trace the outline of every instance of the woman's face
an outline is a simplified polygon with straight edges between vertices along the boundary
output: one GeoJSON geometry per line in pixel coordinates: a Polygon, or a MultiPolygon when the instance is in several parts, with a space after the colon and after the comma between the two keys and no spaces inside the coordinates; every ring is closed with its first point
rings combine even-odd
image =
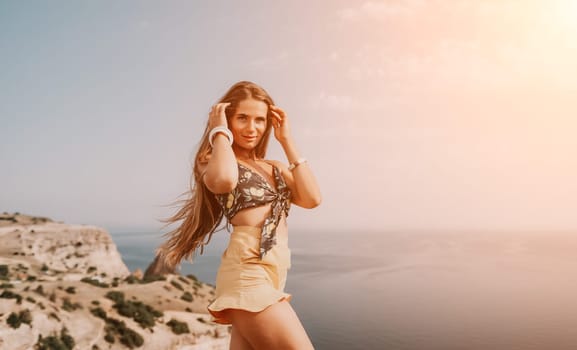
{"type": "Polygon", "coordinates": [[[251,150],[257,146],[262,138],[267,126],[267,117],[268,107],[265,102],[250,98],[241,101],[238,106],[234,115],[228,120],[229,128],[232,132],[235,145],[244,149],[251,150]]]}

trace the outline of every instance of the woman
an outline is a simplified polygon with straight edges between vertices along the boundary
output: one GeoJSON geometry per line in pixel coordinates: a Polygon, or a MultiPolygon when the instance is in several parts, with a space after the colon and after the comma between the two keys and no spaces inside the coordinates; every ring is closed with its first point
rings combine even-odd
{"type": "Polygon", "coordinates": [[[290,262],[286,219],[291,202],[305,208],[313,208],[320,204],[321,198],[317,183],[305,159],[300,156],[291,137],[287,115],[282,109],[276,106],[265,90],[253,83],[244,81],[233,85],[212,109],[194,164],[194,184],[191,197],[168,222],[183,220],[181,225],[169,234],[168,242],[159,252],[168,266],[174,267],[184,258],[191,258],[197,248],[202,249],[224,217],[233,228],[228,246],[223,254],[216,281],[216,299],[207,307],[215,322],[232,325],[230,349],[313,349],[312,345],[301,323],[289,303],[291,296],[283,291],[290,262]],[[281,144],[290,165],[264,159],[272,127],[277,141],[281,144]]]}

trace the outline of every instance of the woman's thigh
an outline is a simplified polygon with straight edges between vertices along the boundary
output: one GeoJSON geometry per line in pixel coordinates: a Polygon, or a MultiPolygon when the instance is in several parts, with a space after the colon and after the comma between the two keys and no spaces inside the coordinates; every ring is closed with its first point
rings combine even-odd
{"type": "Polygon", "coordinates": [[[290,304],[286,301],[281,301],[270,306],[260,312],[250,312],[242,310],[230,309],[227,312],[227,316],[231,319],[234,329],[240,332],[240,335],[249,342],[252,347],[257,350],[264,349],[296,349],[301,350],[314,349],[310,340],[304,328],[290,304]]]}
{"type": "Polygon", "coordinates": [[[229,349],[232,350],[254,350],[252,347],[245,338],[241,335],[239,330],[236,329],[236,327],[232,327],[230,345],[229,349]]]}

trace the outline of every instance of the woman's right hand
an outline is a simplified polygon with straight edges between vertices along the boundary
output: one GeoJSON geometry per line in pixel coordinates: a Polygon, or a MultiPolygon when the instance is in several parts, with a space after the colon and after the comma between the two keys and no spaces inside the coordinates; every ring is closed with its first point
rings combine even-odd
{"type": "Polygon", "coordinates": [[[220,103],[213,105],[209,114],[209,129],[213,129],[214,127],[221,126],[228,127],[228,125],[225,111],[227,107],[232,103],[220,103]]]}

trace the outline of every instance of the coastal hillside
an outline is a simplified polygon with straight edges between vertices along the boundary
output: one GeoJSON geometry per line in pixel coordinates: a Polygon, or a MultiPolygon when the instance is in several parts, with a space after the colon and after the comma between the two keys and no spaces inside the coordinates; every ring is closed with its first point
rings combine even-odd
{"type": "Polygon", "coordinates": [[[93,226],[65,224],[41,217],[5,213],[0,215],[0,349],[160,349],[198,350],[203,349],[228,349],[229,327],[213,324],[205,308],[214,296],[214,287],[199,281],[192,275],[184,276],[173,274],[142,277],[142,273],[129,271],[110,236],[104,229],[93,226]]]}

